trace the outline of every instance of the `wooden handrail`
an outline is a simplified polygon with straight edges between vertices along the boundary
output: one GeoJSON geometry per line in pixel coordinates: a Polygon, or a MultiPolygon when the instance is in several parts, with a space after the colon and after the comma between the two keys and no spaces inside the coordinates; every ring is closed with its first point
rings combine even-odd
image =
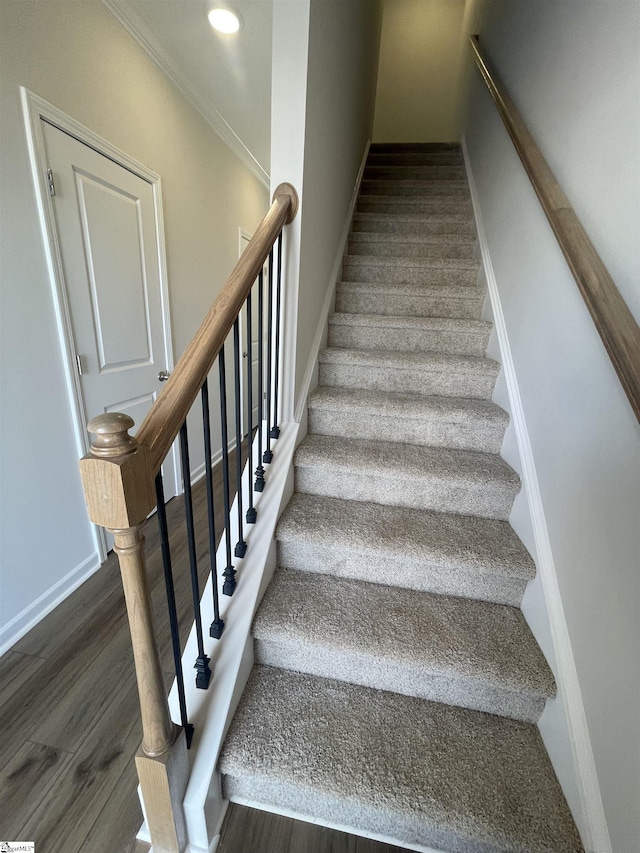
{"type": "Polygon", "coordinates": [[[271,206],[195,335],[183,353],[161,393],[141,425],[136,436],[138,444],[148,449],[152,468],[155,476],[163,462],[243,305],[249,291],[258,276],[281,229],[295,218],[298,206],[298,196],[292,185],[283,183],[276,188],[271,206]]]}
{"type": "Polygon", "coordinates": [[[477,36],[471,35],[470,41],[475,61],[497,107],[565,257],[636,416],[640,422],[640,327],[631,313],[571,205],[537,146],[522,117],[487,61],[480,52],[477,36]]]}

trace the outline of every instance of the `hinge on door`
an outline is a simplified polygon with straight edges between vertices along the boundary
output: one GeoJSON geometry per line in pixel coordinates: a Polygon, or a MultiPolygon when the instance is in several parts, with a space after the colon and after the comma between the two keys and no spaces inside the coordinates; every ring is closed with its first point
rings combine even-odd
{"type": "Polygon", "coordinates": [[[76,355],[75,357],[78,375],[81,376],[83,375],[83,367],[82,358],[80,355],[76,355]]]}
{"type": "Polygon", "coordinates": [[[53,173],[51,169],[47,169],[47,177],[49,193],[52,197],[56,195],[53,173]]]}

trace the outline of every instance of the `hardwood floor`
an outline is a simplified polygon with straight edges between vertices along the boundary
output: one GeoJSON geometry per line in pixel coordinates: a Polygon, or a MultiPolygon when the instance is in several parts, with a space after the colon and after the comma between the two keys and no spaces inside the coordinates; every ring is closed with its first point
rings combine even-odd
{"type": "Polygon", "coordinates": [[[400,853],[400,848],[313,824],[249,808],[232,803],[229,807],[223,826],[217,853],[400,853]]]}
{"type": "MultiPolygon", "coordinates": [[[[137,780],[133,758],[142,738],[129,632],[116,557],[112,552],[102,568],[28,633],[0,661],[0,839],[35,841],[37,853],[141,853],[147,847],[134,841],[142,819],[136,788],[137,780]]],[[[389,853],[396,849],[303,823],[234,805],[227,811],[219,853],[303,853],[309,851],[344,853],[389,853]]],[[[193,620],[183,501],[180,496],[167,504],[181,638],[184,643],[193,620]]],[[[157,520],[152,517],[145,526],[147,564],[163,669],[171,680],[173,667],[157,520]]],[[[197,552],[202,589],[208,572],[208,539],[204,479],[193,490],[197,552]]],[[[222,530],[222,477],[219,465],[214,474],[217,533],[222,530]]]]}

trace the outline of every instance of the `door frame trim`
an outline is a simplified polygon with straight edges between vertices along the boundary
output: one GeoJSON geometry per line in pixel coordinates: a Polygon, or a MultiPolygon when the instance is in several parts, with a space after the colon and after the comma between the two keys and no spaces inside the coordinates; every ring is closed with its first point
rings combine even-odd
{"type": "MultiPolygon", "coordinates": [[[[89,439],[86,431],[85,412],[81,385],[75,361],[76,350],[72,329],[69,303],[64,280],[63,267],[52,202],[47,183],[47,161],[41,123],[45,121],[149,183],[152,187],[158,251],[165,367],[170,372],[174,365],[162,199],[161,177],[157,174],[52,104],[24,87],[19,88],[24,121],[29,162],[33,183],[38,216],[53,299],[56,322],[77,450],[80,458],[89,451],[89,439]]],[[[107,545],[104,530],[92,524],[93,539],[101,563],[107,558],[107,545]]],[[[171,460],[177,494],[181,477],[178,457],[174,446],[171,460]]]]}

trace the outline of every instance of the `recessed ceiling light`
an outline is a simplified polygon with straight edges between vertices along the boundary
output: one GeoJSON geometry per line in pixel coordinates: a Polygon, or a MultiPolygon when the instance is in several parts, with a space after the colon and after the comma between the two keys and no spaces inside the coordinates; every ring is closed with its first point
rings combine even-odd
{"type": "Polygon", "coordinates": [[[241,20],[238,14],[227,8],[218,7],[211,10],[208,14],[208,19],[211,26],[216,30],[225,34],[232,34],[238,31],[241,25],[241,20]]]}

